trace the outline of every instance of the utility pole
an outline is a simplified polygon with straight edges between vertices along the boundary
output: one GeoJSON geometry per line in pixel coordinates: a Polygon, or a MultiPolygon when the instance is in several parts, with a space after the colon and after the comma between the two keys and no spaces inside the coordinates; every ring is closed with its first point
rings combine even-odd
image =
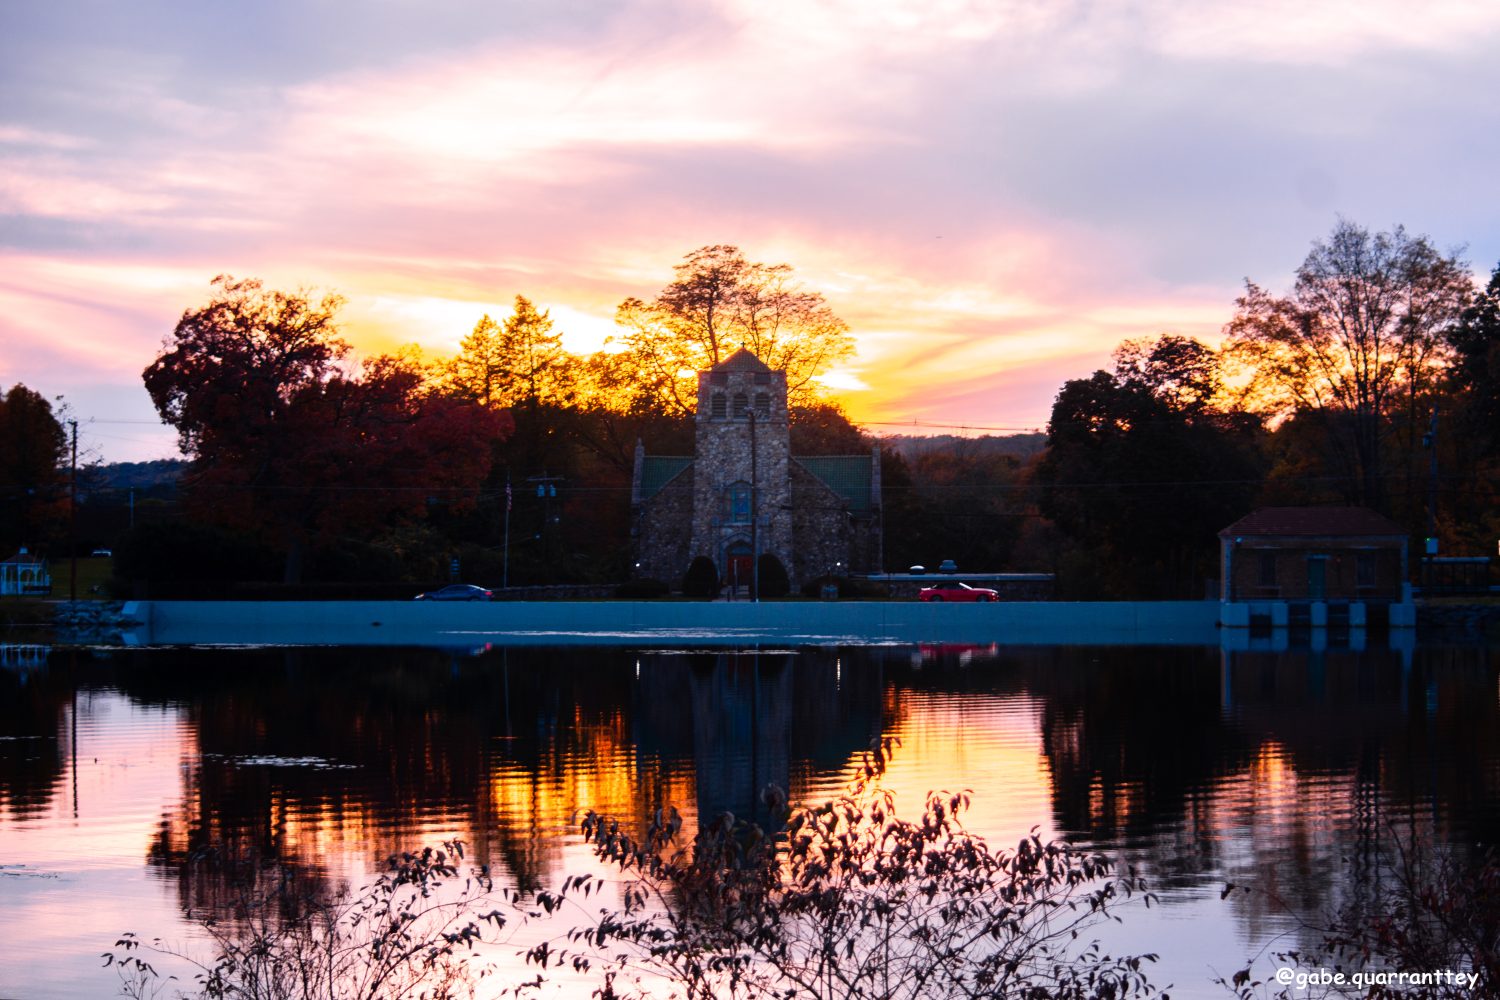
{"type": "Polygon", "coordinates": [[[1431,413],[1428,433],[1424,436],[1423,443],[1429,451],[1429,474],[1427,508],[1427,539],[1425,547],[1428,556],[1437,555],[1437,518],[1438,459],[1437,440],[1438,408],[1434,403],[1431,413]]]}
{"type": "Polygon", "coordinates": [[[77,602],[77,543],[76,520],[77,496],[77,420],[70,420],[71,434],[71,461],[70,484],[69,526],[70,566],[70,602],[77,602]]]}
{"type": "Polygon", "coordinates": [[[509,470],[507,470],[505,493],[504,520],[503,553],[502,589],[508,589],[508,572],[510,529],[510,519],[513,502],[512,488],[509,470]]]}
{"type": "Polygon", "coordinates": [[[560,516],[553,513],[553,502],[557,497],[557,483],[562,482],[564,477],[548,475],[544,469],[542,476],[527,477],[527,483],[537,483],[536,496],[541,501],[542,515],[542,523],[537,539],[541,546],[543,562],[551,572],[551,553],[555,524],[560,520],[560,516]]]}
{"type": "Polygon", "coordinates": [[[758,495],[758,459],[756,441],[756,411],[751,407],[746,410],[749,421],[749,430],[751,453],[751,477],[750,490],[751,512],[752,580],[751,600],[755,602],[759,602],[759,543],[758,534],[759,522],[758,495]]]}

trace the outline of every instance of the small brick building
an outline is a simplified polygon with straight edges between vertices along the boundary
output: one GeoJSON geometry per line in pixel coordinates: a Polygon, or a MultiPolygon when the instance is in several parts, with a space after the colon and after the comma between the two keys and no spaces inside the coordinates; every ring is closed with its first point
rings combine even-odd
{"type": "Polygon", "coordinates": [[[1407,572],[1407,534],[1400,525],[1365,507],[1267,507],[1255,511],[1219,532],[1221,551],[1221,600],[1228,603],[1291,602],[1395,604],[1404,601],[1407,572]]]}
{"type": "Polygon", "coordinates": [[[878,447],[861,456],[793,456],[790,452],[786,373],[772,370],[743,347],[708,371],[699,372],[694,456],[651,456],[637,443],[632,488],[632,519],[638,575],[676,583],[696,556],[710,557],[725,583],[749,584],[756,552],[774,554],[785,565],[794,587],[822,575],[878,572],[881,566],[880,465],[878,447]]]}

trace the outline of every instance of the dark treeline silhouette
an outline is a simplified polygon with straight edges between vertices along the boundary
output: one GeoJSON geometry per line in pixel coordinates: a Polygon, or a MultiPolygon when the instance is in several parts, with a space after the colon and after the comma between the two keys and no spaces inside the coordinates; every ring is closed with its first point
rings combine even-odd
{"type": "MultiPolygon", "coordinates": [[[[549,314],[518,294],[509,317],[482,317],[453,358],[433,363],[408,352],[354,362],[337,332],[338,299],[264,290],[258,282],[219,278],[209,304],[186,312],[144,378],[190,460],[175,490],[151,469],[145,480],[85,475],[80,527],[90,546],[113,546],[123,593],[211,593],[249,580],[427,584],[453,576],[488,585],[617,584],[631,577],[630,483],[637,440],[653,455],[691,455],[694,431],[685,376],[742,344],[789,374],[794,454],[860,454],[881,441],[885,569],[957,559],[962,570],[1053,571],[1059,597],[1203,597],[1216,577],[1215,532],[1261,504],[1365,504],[1440,542],[1443,554],[1486,554],[1500,526],[1500,267],[1481,290],[1460,258],[1398,228],[1378,234],[1343,220],[1314,245],[1283,296],[1251,282],[1227,314],[1221,347],[1171,333],[1120,344],[1109,367],[1061,385],[1044,435],[877,437],[819,394],[816,379],[852,351],[852,337],[821,296],[798,285],[789,266],[753,263],[732,246],[705,247],[687,256],[655,300],[622,302],[617,342],[592,355],[569,353],[549,314]]],[[[0,419],[33,432],[5,434],[7,528],[12,543],[61,544],[67,519],[59,422],[42,398],[20,385],[9,392],[0,419]]]]}

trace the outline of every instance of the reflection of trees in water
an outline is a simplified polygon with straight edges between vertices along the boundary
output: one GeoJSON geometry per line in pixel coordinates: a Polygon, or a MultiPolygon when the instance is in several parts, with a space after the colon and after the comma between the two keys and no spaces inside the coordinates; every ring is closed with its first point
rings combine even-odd
{"type": "Polygon", "coordinates": [[[66,748],[74,688],[73,671],[67,668],[78,654],[52,651],[44,670],[0,670],[0,759],[0,819],[17,820],[43,812],[63,788],[67,759],[66,748]]]}
{"type": "MultiPolygon", "coordinates": [[[[184,904],[212,909],[237,897],[241,879],[280,864],[317,883],[341,857],[374,862],[392,851],[457,835],[471,843],[470,856],[531,885],[556,881],[573,812],[590,807],[641,823],[654,808],[673,804],[688,817],[722,808],[754,817],[760,788],[773,781],[799,792],[827,784],[874,735],[898,729],[914,690],[928,700],[1023,696],[1036,706],[1056,828],[1141,863],[1159,889],[1200,892],[1228,881],[1270,889],[1303,913],[1375,898],[1384,882],[1376,845],[1390,823],[1415,823],[1443,843],[1463,845],[1500,838],[1500,758],[1495,651],[1422,648],[1408,666],[1400,654],[1384,650],[1222,654],[1216,649],[934,647],[673,654],[592,648],[496,649],[471,658],[433,650],[124,650],[88,667],[88,684],[118,686],[137,701],[168,705],[190,720],[198,745],[186,749],[183,795],[149,845],[151,861],[178,883],[184,904]]],[[[5,733],[46,737],[19,753],[0,753],[1,816],[44,807],[66,780],[65,724],[74,678],[54,654],[48,671],[0,676],[5,733]]],[[[1285,924],[1280,906],[1261,893],[1232,897],[1250,933],[1285,924]]]]}
{"type": "Polygon", "coordinates": [[[324,879],[339,857],[384,858],[388,853],[455,836],[471,843],[470,857],[509,872],[524,886],[556,881],[573,813],[588,807],[639,820],[662,804],[739,808],[756,799],[754,784],[794,782],[810,767],[840,767],[879,730],[881,687],[878,669],[852,672],[830,650],[768,656],[712,654],[704,658],[643,654],[639,681],[632,652],[583,648],[493,650],[469,659],[430,650],[160,650],[120,653],[115,660],[122,687],[136,700],[180,705],[197,734],[197,752],[187,759],[181,804],[163,817],[149,850],[149,861],[177,881],[183,905],[200,909],[224,906],[243,896],[244,882],[280,865],[306,880],[324,879]]]}
{"type": "Polygon", "coordinates": [[[1471,648],[1420,648],[1414,656],[1387,649],[1241,653],[1226,661],[1225,686],[1229,720],[1258,745],[1263,768],[1272,774],[1250,803],[1225,821],[1218,835],[1241,843],[1239,864],[1228,873],[1231,880],[1275,889],[1276,900],[1259,893],[1241,896],[1241,917],[1256,934],[1285,921],[1285,908],[1308,915],[1344,908],[1371,913],[1390,889],[1392,837],[1417,838],[1464,854],[1500,833],[1496,810],[1500,805],[1500,740],[1495,693],[1500,664],[1493,651],[1471,648]]]}
{"type": "Polygon", "coordinates": [[[1034,695],[1042,703],[1042,745],[1052,781],[1054,820],[1064,833],[1119,852],[1148,871],[1161,892],[1238,883],[1261,891],[1233,896],[1240,918],[1253,938],[1286,925],[1287,910],[1311,915],[1343,906],[1368,909],[1389,885],[1388,853],[1392,828],[1464,851],[1500,836],[1500,730],[1496,698],[1500,654],[1472,647],[1420,649],[1412,662],[1390,649],[1223,653],[1198,649],[1076,648],[1001,649],[959,665],[955,657],[924,658],[920,672],[897,675],[892,686],[1034,695]]]}

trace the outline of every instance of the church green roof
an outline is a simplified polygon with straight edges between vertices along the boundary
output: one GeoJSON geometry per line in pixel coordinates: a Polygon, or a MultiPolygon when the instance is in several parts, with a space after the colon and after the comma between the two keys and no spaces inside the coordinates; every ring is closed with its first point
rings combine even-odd
{"type": "Polygon", "coordinates": [[[848,503],[850,510],[855,513],[868,513],[872,506],[872,458],[869,454],[850,456],[818,456],[798,457],[794,459],[848,503]]]}
{"type": "Polygon", "coordinates": [[[641,499],[644,500],[656,495],[674,478],[693,465],[693,459],[688,457],[666,456],[644,456],[642,460],[641,475],[641,499]]]}

